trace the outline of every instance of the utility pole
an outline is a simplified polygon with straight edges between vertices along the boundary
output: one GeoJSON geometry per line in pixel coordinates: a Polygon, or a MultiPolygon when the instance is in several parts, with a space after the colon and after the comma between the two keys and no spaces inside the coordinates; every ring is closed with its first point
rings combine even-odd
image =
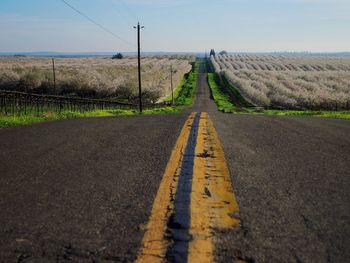
{"type": "Polygon", "coordinates": [[[174,100],[173,85],[173,76],[174,70],[173,72],[173,67],[172,64],[170,69],[171,71],[171,86],[172,100],[172,106],[174,106],[174,100]]]}
{"type": "Polygon", "coordinates": [[[56,93],[56,78],[55,69],[55,65],[54,58],[52,58],[53,73],[53,77],[54,87],[54,93],[56,93]]]}
{"type": "Polygon", "coordinates": [[[138,71],[139,89],[139,110],[141,114],[142,112],[142,96],[141,79],[141,60],[140,55],[141,57],[140,50],[140,29],[144,28],[144,26],[140,26],[140,24],[138,21],[138,25],[133,27],[136,29],[137,29],[138,47],[138,71]]]}

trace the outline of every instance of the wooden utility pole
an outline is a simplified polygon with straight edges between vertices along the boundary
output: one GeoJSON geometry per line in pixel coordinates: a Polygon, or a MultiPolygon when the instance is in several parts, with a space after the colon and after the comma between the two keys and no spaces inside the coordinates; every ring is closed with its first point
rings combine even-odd
{"type": "Polygon", "coordinates": [[[56,78],[55,69],[55,65],[54,58],[52,58],[53,73],[53,77],[54,89],[54,93],[56,93],[56,78]]]}
{"type": "Polygon", "coordinates": [[[172,100],[172,107],[174,105],[174,101],[173,86],[173,67],[172,64],[170,69],[171,71],[171,86],[172,100]]]}
{"type": "Polygon", "coordinates": [[[142,98],[141,77],[141,62],[140,45],[140,29],[143,28],[144,28],[144,26],[140,26],[140,23],[138,23],[138,25],[133,27],[136,29],[137,29],[137,33],[138,51],[138,71],[139,89],[139,110],[141,114],[142,112],[142,98]]]}

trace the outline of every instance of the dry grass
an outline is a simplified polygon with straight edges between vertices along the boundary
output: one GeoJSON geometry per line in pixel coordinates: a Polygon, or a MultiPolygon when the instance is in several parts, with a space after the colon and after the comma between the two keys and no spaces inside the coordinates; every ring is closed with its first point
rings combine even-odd
{"type": "MultiPolygon", "coordinates": [[[[66,95],[100,98],[114,98],[127,101],[133,101],[137,95],[138,86],[137,77],[137,58],[126,58],[119,60],[113,60],[109,58],[55,58],[57,87],[54,91],[53,86],[52,62],[50,58],[14,57],[0,57],[0,89],[24,91],[36,93],[66,95]]],[[[150,57],[142,59],[142,73],[144,94],[144,98],[150,101],[155,101],[162,97],[166,96],[170,91],[170,65],[176,72],[173,76],[174,86],[178,85],[185,74],[191,70],[190,62],[194,60],[191,56],[183,57],[150,57]]]]}
{"type": "Polygon", "coordinates": [[[308,108],[313,109],[332,108],[346,108],[350,107],[350,57],[283,56],[273,55],[248,55],[218,56],[210,58],[216,72],[224,75],[229,82],[238,89],[246,97],[254,103],[260,106],[266,107],[273,106],[280,106],[288,108],[308,108]]]}

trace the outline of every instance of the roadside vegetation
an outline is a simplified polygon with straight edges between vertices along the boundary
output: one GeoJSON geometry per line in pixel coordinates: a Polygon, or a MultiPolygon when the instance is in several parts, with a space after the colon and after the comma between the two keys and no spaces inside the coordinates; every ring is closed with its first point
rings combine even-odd
{"type": "MultiPolygon", "coordinates": [[[[195,63],[192,63],[192,67],[191,71],[185,74],[184,77],[174,91],[174,101],[175,105],[173,106],[188,106],[192,105],[194,100],[196,91],[198,75],[199,68],[199,64],[197,62],[193,62],[195,63]]],[[[170,94],[165,100],[165,102],[170,103],[172,102],[172,95],[170,94]]]]}
{"type": "MultiPolygon", "coordinates": [[[[227,72],[221,70],[226,66],[215,64],[218,59],[223,59],[227,65],[226,56],[222,56],[216,60],[212,55],[207,67],[211,69],[211,73],[208,73],[208,82],[212,92],[212,95],[220,111],[231,113],[263,114],[268,115],[291,116],[313,116],[350,119],[350,112],[349,108],[350,98],[350,81],[348,85],[346,80],[336,79],[340,76],[334,73],[333,81],[337,81],[343,85],[342,87],[336,86],[339,88],[334,87],[334,94],[330,101],[317,104],[309,104],[312,102],[292,106],[292,105],[275,101],[267,103],[262,103],[261,94],[254,93],[252,87],[243,80],[244,85],[251,88],[251,92],[248,97],[246,91],[242,91],[242,83],[238,80],[234,81],[227,77],[227,72]],[[341,99],[335,101],[336,96],[341,99]],[[338,90],[338,95],[335,95],[338,90]]],[[[337,63],[334,62],[332,69],[337,72],[337,67],[343,69],[342,74],[349,74],[350,70],[346,63],[342,66],[339,62],[340,58],[337,63]]],[[[315,95],[315,89],[304,89],[304,97],[315,95]]],[[[232,74],[239,76],[247,73],[247,70],[235,69],[232,74]]],[[[285,79],[280,76],[280,79],[276,81],[275,85],[282,85],[286,84],[285,79]]],[[[272,88],[266,93],[270,97],[275,96],[274,92],[279,92],[272,88]]],[[[259,72],[267,78],[271,77],[271,72],[265,72],[261,70],[263,72],[259,72]]],[[[320,75],[319,80],[327,77],[328,72],[324,72],[327,76],[321,76],[323,72],[318,72],[320,75]]],[[[319,83],[315,82],[311,82],[312,76],[310,79],[311,86],[316,87],[319,83]]],[[[255,84],[260,83],[264,84],[263,80],[255,80],[255,84]]],[[[279,74],[289,75],[289,72],[283,72],[279,74]]],[[[325,66],[320,66],[320,70],[327,67],[325,66]]],[[[250,72],[250,76],[256,73],[250,72]]],[[[328,97],[322,97],[325,101],[328,97]]],[[[304,64],[306,59],[302,59],[304,64]]],[[[302,86],[299,90],[304,88],[302,86]]],[[[261,58],[263,62],[265,60],[261,58]]],[[[284,97],[283,99],[288,100],[284,97]]]]}
{"type": "Polygon", "coordinates": [[[208,79],[209,85],[211,89],[211,93],[214,100],[217,105],[219,111],[223,111],[224,112],[229,111],[235,108],[235,104],[231,101],[229,95],[223,91],[222,92],[220,85],[217,83],[219,83],[218,76],[214,73],[208,73],[208,79]]]}
{"type": "MultiPolygon", "coordinates": [[[[54,85],[53,68],[52,59],[48,58],[20,57],[0,57],[0,90],[9,90],[48,95],[53,95],[68,96],[98,99],[113,99],[121,102],[136,103],[138,96],[137,63],[137,58],[131,57],[123,57],[119,59],[105,58],[55,58],[55,69],[56,85],[54,85]]],[[[191,56],[163,56],[159,57],[148,57],[142,58],[142,68],[143,98],[145,103],[150,103],[157,102],[160,98],[165,97],[170,94],[170,67],[172,66],[174,70],[173,79],[174,86],[179,85],[184,75],[191,70],[191,63],[195,58],[191,56]]]]}
{"type": "Polygon", "coordinates": [[[230,85],[234,87],[246,98],[252,102],[257,106],[265,108],[269,108],[273,107],[278,108],[291,109],[322,110],[327,109],[331,110],[350,109],[350,57],[328,57],[296,56],[266,55],[223,55],[211,56],[210,60],[215,72],[227,80],[230,85]]]}
{"type": "Polygon", "coordinates": [[[198,73],[199,69],[199,64],[197,63],[193,63],[192,66],[192,70],[187,74],[185,74],[185,78],[184,79],[183,84],[180,88],[175,99],[175,105],[181,106],[185,106],[192,105],[194,100],[197,86],[198,73]]]}
{"type": "MultiPolygon", "coordinates": [[[[72,119],[76,118],[97,117],[105,117],[124,116],[139,115],[139,110],[134,110],[116,109],[114,110],[95,110],[83,112],[75,111],[69,111],[69,110],[58,112],[52,112],[50,111],[39,114],[32,112],[28,112],[27,114],[13,115],[8,115],[0,114],[0,128],[12,126],[25,125],[42,122],[58,120],[72,119]]],[[[164,108],[147,109],[143,110],[143,114],[149,115],[150,114],[163,114],[176,113],[181,112],[181,109],[173,107],[162,107],[164,108]]]]}
{"type": "MultiPolygon", "coordinates": [[[[7,106],[7,110],[10,110],[10,113],[0,113],[0,127],[6,127],[16,125],[23,125],[40,122],[65,119],[89,117],[100,117],[113,116],[132,115],[139,114],[138,109],[119,109],[89,110],[83,109],[72,110],[69,106],[62,109],[58,107],[54,109],[43,106],[37,111],[30,110],[37,107],[32,105],[23,106],[23,101],[19,105],[17,101],[14,105],[14,111],[12,106],[7,106]],[[17,103],[19,107],[16,111],[17,103]]],[[[181,63],[177,67],[173,66],[177,70],[173,76],[173,81],[177,86],[174,93],[175,106],[170,107],[171,97],[171,89],[167,90],[168,94],[165,100],[158,100],[159,103],[163,103],[162,106],[156,105],[154,100],[151,101],[154,108],[150,105],[148,109],[144,109],[143,114],[151,114],[174,113],[181,112],[184,106],[188,106],[193,104],[196,88],[199,66],[196,62],[189,63],[186,57],[181,60],[177,59],[181,63]],[[184,66],[183,61],[188,64],[191,70],[185,69],[179,70],[180,65],[184,66]],[[177,79],[174,81],[174,76],[178,76],[177,79]]],[[[148,97],[143,94],[143,103],[149,103],[148,97]]],[[[125,100],[116,100],[122,102],[124,101],[136,104],[134,100],[129,101],[130,97],[125,100]]],[[[117,99],[109,97],[107,98],[103,98],[113,101],[117,99]]],[[[126,90],[118,90],[118,92],[126,93],[126,90]]],[[[77,63],[69,60],[66,62],[77,63]]],[[[79,64],[79,68],[84,65],[83,64],[79,64]]],[[[167,64],[170,72],[170,64],[167,64]]],[[[97,64],[101,63],[98,58],[97,64]]],[[[68,97],[74,97],[74,94],[68,97]]],[[[122,96],[118,93],[119,98],[122,96]]],[[[122,59],[117,60],[122,62],[122,59]]],[[[33,93],[36,90],[32,89],[33,93]]]]}

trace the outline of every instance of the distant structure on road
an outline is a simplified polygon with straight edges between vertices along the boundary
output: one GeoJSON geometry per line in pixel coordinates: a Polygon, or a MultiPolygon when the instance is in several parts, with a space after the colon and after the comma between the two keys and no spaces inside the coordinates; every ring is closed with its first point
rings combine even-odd
{"type": "Polygon", "coordinates": [[[215,52],[214,49],[211,49],[210,54],[210,56],[215,56],[215,52]]]}

